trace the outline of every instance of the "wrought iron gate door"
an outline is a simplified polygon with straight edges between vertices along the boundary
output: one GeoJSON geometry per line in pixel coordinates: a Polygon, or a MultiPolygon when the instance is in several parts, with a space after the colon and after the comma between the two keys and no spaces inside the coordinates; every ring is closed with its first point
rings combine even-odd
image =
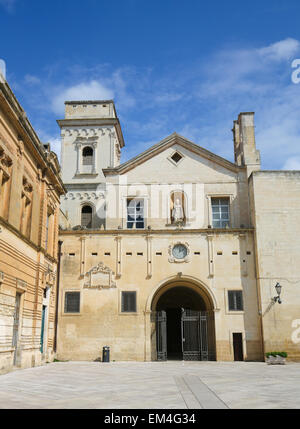
{"type": "Polygon", "coordinates": [[[182,346],[183,360],[209,360],[209,344],[208,321],[208,312],[204,312],[189,310],[182,309],[181,325],[182,333],[182,346]]]}
{"type": "Polygon", "coordinates": [[[157,337],[156,335],[157,351],[157,360],[167,360],[167,320],[166,311],[158,311],[156,314],[156,331],[157,337]]]}

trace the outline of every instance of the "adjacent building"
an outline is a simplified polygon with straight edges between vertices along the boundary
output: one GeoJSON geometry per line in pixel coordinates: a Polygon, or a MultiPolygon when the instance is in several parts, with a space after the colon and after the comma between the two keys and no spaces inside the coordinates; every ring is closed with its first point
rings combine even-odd
{"type": "Polygon", "coordinates": [[[56,329],[56,298],[58,251],[58,235],[60,196],[64,194],[64,188],[60,175],[60,167],[55,153],[50,150],[50,145],[41,143],[20,105],[7,83],[0,82],[0,89],[0,373],[8,371],[14,367],[29,367],[53,360],[56,329]]]}

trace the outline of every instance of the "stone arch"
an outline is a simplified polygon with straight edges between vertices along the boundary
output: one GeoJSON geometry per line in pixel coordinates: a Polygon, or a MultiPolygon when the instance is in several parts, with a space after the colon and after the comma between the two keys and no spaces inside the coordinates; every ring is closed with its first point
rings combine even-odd
{"type": "Polygon", "coordinates": [[[80,209],[80,224],[81,226],[85,226],[88,229],[92,229],[94,225],[93,226],[94,221],[95,209],[94,205],[89,202],[85,201],[81,203],[79,207],[80,209]],[[88,217],[89,214],[89,226],[85,225],[88,221],[87,217],[88,217]],[[83,218],[83,215],[85,215],[86,219],[83,218]]]}
{"type": "Polygon", "coordinates": [[[150,312],[154,310],[159,299],[166,291],[177,286],[184,286],[192,289],[200,295],[203,299],[206,305],[209,310],[218,311],[219,307],[217,300],[213,292],[209,289],[207,285],[196,277],[186,275],[184,276],[178,275],[176,276],[168,277],[155,286],[148,297],[145,308],[146,312],[150,312]]]}

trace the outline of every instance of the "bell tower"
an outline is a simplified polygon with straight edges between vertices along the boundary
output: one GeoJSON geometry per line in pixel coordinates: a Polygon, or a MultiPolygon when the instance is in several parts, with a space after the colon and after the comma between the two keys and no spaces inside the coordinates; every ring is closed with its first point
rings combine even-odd
{"type": "Polygon", "coordinates": [[[68,192],[62,202],[62,208],[67,213],[72,226],[82,225],[82,209],[86,212],[89,205],[92,218],[85,226],[89,228],[98,228],[103,222],[97,219],[97,215],[99,199],[105,195],[105,177],[102,169],[117,167],[120,163],[121,148],[125,145],[120,124],[113,100],[98,100],[96,101],[65,101],[65,118],[57,121],[61,131],[61,163],[62,179],[68,192]]]}

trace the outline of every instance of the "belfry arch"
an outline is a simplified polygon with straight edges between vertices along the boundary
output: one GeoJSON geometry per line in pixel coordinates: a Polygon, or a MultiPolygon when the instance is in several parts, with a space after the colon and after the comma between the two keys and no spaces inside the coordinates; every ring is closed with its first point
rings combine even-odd
{"type": "Polygon", "coordinates": [[[191,278],[178,276],[168,280],[159,286],[153,293],[151,299],[151,304],[149,299],[147,305],[150,304],[151,318],[151,356],[152,360],[216,360],[215,324],[214,313],[217,308],[217,303],[215,297],[207,287],[198,280],[191,278]]]}

